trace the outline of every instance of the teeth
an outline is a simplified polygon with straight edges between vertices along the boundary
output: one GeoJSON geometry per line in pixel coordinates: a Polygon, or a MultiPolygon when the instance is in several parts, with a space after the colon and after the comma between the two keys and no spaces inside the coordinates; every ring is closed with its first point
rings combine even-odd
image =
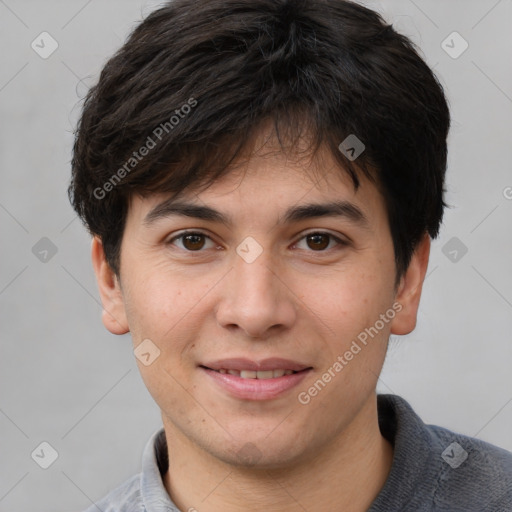
{"type": "Polygon", "coordinates": [[[240,377],[246,379],[267,379],[280,377],[293,374],[294,372],[291,370],[278,369],[261,371],[245,370],[240,371],[238,370],[233,370],[219,369],[218,372],[222,374],[228,374],[240,377]]]}
{"type": "Polygon", "coordinates": [[[258,373],[260,373],[261,372],[253,371],[249,371],[243,370],[241,371],[240,372],[240,377],[246,379],[254,379],[258,377],[258,373]]]}
{"type": "Polygon", "coordinates": [[[272,378],[274,377],[273,373],[274,374],[273,370],[269,370],[267,371],[259,371],[255,372],[256,374],[257,379],[267,379],[272,378]]]}

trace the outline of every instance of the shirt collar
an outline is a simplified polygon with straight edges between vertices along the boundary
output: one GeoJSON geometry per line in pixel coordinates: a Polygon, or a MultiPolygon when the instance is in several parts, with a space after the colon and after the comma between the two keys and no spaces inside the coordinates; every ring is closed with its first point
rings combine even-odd
{"type": "Polygon", "coordinates": [[[142,460],[142,472],[140,478],[141,496],[146,512],[181,512],[171,500],[167,492],[163,482],[162,477],[167,472],[168,466],[168,455],[167,446],[164,429],[162,428],[153,434],[144,449],[142,460]]]}

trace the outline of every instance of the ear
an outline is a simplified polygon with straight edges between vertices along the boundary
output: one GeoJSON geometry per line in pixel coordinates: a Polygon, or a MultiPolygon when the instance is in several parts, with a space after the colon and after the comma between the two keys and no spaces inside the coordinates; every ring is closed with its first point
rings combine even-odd
{"type": "Polygon", "coordinates": [[[91,257],[98,285],[103,308],[102,319],[105,326],[111,333],[121,335],[129,332],[128,324],[125,309],[123,295],[120,286],[119,280],[107,262],[101,240],[97,237],[93,237],[91,257]]]}
{"type": "Polygon", "coordinates": [[[396,302],[400,304],[402,309],[398,311],[391,324],[391,334],[400,335],[406,335],[413,331],[416,326],[417,315],[423,284],[428,266],[430,250],[430,236],[426,232],[414,251],[409,265],[405,273],[401,278],[395,298],[396,302]]]}

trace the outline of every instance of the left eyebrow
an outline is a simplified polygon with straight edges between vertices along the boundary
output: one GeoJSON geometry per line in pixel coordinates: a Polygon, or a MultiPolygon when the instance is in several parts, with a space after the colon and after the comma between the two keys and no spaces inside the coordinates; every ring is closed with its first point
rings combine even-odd
{"type": "Polygon", "coordinates": [[[313,203],[292,207],[288,209],[279,223],[291,223],[312,218],[331,217],[343,217],[363,228],[369,229],[370,223],[367,217],[359,207],[348,201],[342,200],[325,203],[313,203]]]}
{"type": "Polygon", "coordinates": [[[217,222],[230,226],[232,225],[231,217],[216,210],[210,207],[182,201],[176,201],[169,199],[155,206],[145,217],[143,223],[148,227],[155,222],[163,218],[167,218],[173,216],[181,216],[190,217],[202,220],[217,222]]]}
{"type": "MultiPolygon", "coordinates": [[[[277,224],[289,224],[303,220],[325,217],[342,217],[363,228],[369,229],[370,225],[368,218],[358,206],[348,201],[343,200],[324,203],[311,203],[290,207],[283,216],[279,218],[277,224]]],[[[207,206],[199,205],[182,201],[166,200],[153,208],[145,217],[143,223],[148,227],[159,219],[166,218],[173,216],[183,216],[203,220],[221,223],[229,227],[233,226],[233,221],[231,216],[207,206]]]]}

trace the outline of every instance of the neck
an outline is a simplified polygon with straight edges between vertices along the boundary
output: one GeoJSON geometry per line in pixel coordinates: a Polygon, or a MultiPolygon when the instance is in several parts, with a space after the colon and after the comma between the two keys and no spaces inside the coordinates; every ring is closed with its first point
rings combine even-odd
{"type": "Polygon", "coordinates": [[[251,467],[241,468],[226,464],[190,443],[170,422],[164,422],[169,454],[169,469],[163,479],[167,491],[180,510],[206,512],[233,512],[241,510],[251,511],[284,512],[303,510],[313,510],[320,512],[339,510],[354,512],[366,512],[382,488],[391,468],[393,453],[391,444],[381,436],[378,424],[376,396],[374,393],[349,426],[312,458],[307,459],[288,467],[267,469],[251,467]]]}

